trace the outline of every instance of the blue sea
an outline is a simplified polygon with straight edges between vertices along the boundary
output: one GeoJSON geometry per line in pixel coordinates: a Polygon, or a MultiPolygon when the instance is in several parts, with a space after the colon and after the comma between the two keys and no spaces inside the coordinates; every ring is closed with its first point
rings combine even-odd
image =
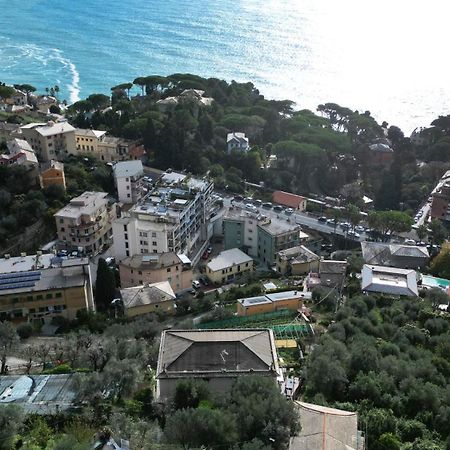
{"type": "Polygon", "coordinates": [[[239,81],[252,81],[266,97],[295,100],[298,108],[314,109],[322,102],[334,102],[359,110],[370,110],[378,120],[397,125],[409,132],[418,126],[428,125],[437,115],[450,113],[450,61],[447,50],[450,34],[448,23],[450,8],[444,0],[379,0],[372,2],[356,0],[73,0],[0,0],[0,80],[9,83],[31,83],[41,91],[56,84],[61,87],[61,97],[72,103],[94,92],[109,92],[111,86],[145,75],[187,72],[239,81]]]}

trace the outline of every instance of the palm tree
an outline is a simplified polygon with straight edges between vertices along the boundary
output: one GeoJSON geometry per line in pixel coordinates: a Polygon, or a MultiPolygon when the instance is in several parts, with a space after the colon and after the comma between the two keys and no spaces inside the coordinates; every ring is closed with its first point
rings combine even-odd
{"type": "Polygon", "coordinates": [[[47,87],[45,87],[45,90],[48,96],[49,93],[49,88],[47,87]]]}
{"type": "Polygon", "coordinates": [[[57,100],[58,98],[58,94],[60,91],[60,89],[58,85],[56,85],[54,86],[54,90],[57,100]]]}

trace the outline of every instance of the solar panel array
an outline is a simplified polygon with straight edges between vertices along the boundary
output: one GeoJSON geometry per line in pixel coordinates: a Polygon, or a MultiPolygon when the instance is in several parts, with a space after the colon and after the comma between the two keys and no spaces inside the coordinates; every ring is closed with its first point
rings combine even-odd
{"type": "Polygon", "coordinates": [[[28,271],[30,272],[25,272],[5,274],[0,274],[0,290],[4,290],[22,288],[34,287],[37,281],[39,281],[41,276],[41,271],[28,271]]]}

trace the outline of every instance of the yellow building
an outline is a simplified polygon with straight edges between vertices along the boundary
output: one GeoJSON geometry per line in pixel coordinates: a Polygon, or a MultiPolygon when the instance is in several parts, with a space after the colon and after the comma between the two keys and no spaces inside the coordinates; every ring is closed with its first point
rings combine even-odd
{"type": "Polygon", "coordinates": [[[52,254],[8,257],[0,259],[0,320],[8,320],[16,323],[27,322],[50,322],[53,317],[61,316],[71,320],[75,319],[78,310],[94,310],[91,276],[88,258],[61,259],[52,254]]]}
{"type": "Polygon", "coordinates": [[[228,250],[222,251],[217,257],[212,259],[206,266],[206,275],[210,281],[216,284],[222,284],[233,279],[242,273],[254,270],[253,269],[253,259],[242,251],[236,248],[228,250]]]}
{"type": "Polygon", "coordinates": [[[279,273],[290,275],[301,275],[306,274],[312,271],[318,271],[319,265],[320,257],[304,246],[298,246],[279,251],[276,255],[276,268],[279,273]]]}
{"type": "Polygon", "coordinates": [[[121,299],[123,303],[124,314],[128,317],[133,317],[148,314],[164,312],[167,313],[171,313],[175,311],[174,303],[176,297],[168,281],[162,282],[139,286],[121,289],[121,299]]]}
{"type": "Polygon", "coordinates": [[[56,122],[50,121],[47,123],[32,123],[20,127],[21,135],[30,145],[42,161],[49,161],[53,159],[62,160],[70,154],[76,154],[75,128],[67,122],[56,122]]]}
{"type": "Polygon", "coordinates": [[[57,185],[62,186],[66,190],[66,183],[64,169],[64,164],[54,160],[42,164],[40,174],[40,184],[42,189],[44,189],[51,185],[57,185]]]}
{"type": "Polygon", "coordinates": [[[239,299],[237,302],[237,314],[240,316],[246,316],[250,315],[274,312],[279,310],[286,309],[297,311],[303,306],[303,301],[311,298],[311,293],[298,290],[299,291],[287,291],[269,294],[261,296],[239,299]]]}

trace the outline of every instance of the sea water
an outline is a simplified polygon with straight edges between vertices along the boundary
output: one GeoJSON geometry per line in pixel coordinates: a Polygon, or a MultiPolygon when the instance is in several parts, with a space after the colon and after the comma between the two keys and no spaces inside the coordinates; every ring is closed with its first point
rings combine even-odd
{"type": "Polygon", "coordinates": [[[72,103],[94,92],[109,93],[112,86],[141,76],[181,72],[241,81],[252,81],[266,97],[295,100],[298,108],[316,109],[319,103],[334,102],[359,110],[370,110],[376,118],[400,126],[409,132],[416,127],[428,125],[437,115],[450,113],[450,62],[446,50],[450,29],[447,25],[450,9],[445,0],[379,0],[372,2],[356,0],[68,0],[0,0],[0,81],[11,83],[31,83],[44,93],[45,87],[60,86],[60,97],[72,103]]]}

